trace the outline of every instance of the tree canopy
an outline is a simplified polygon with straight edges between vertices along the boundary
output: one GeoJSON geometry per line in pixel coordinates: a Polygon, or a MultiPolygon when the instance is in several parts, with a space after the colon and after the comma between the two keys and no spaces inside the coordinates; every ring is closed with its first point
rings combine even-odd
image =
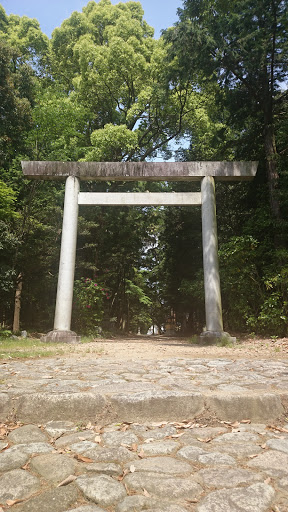
{"type": "MultiPolygon", "coordinates": [[[[23,178],[20,159],[74,161],[139,161],[174,158],[180,160],[259,160],[259,171],[252,184],[216,184],[217,208],[222,289],[225,326],[227,330],[286,335],[288,315],[287,216],[288,209],[287,192],[287,75],[288,71],[287,10],[284,0],[184,0],[173,25],[158,39],[154,39],[154,30],[146,23],[141,3],[131,1],[114,5],[110,0],[88,1],[82,12],[73,12],[49,38],[42,33],[37,20],[7,14],[0,4],[0,313],[2,324],[12,326],[15,290],[21,280],[22,296],[21,328],[44,332],[52,327],[58,270],[64,190],[63,182],[31,182],[23,178]]],[[[201,332],[204,322],[200,208],[80,207],[73,318],[75,330],[96,335],[102,330],[145,331],[153,324],[163,327],[170,318],[181,333],[201,332]]],[[[198,190],[194,183],[86,182],[81,185],[83,191],[175,191],[198,190]]]]}

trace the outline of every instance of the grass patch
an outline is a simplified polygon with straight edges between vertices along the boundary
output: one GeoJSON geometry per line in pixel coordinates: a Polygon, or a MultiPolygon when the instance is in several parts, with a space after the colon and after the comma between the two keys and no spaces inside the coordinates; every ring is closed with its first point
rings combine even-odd
{"type": "MultiPolygon", "coordinates": [[[[79,344],[55,343],[48,343],[42,342],[38,339],[34,338],[20,338],[4,337],[0,336],[0,360],[7,359],[15,359],[35,358],[50,357],[62,355],[68,355],[72,353],[77,353],[77,352],[85,354],[87,352],[81,345],[93,342],[93,337],[84,337],[79,344]]],[[[89,353],[100,353],[99,349],[93,347],[89,348],[89,353]]]]}

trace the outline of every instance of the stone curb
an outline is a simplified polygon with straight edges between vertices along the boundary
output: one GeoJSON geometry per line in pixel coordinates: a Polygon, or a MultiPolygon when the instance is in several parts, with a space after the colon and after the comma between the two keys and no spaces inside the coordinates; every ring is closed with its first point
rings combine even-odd
{"type": "Polygon", "coordinates": [[[25,423],[41,423],[52,420],[81,421],[103,421],[107,422],[116,420],[124,422],[176,420],[197,418],[201,415],[209,414],[221,421],[240,421],[245,418],[249,419],[254,422],[271,422],[288,412],[288,393],[277,393],[249,392],[238,394],[228,394],[223,392],[195,393],[179,391],[162,391],[156,390],[127,394],[123,393],[111,395],[87,392],[64,393],[29,393],[19,396],[15,396],[11,393],[0,393],[0,421],[12,419],[25,423]]]}

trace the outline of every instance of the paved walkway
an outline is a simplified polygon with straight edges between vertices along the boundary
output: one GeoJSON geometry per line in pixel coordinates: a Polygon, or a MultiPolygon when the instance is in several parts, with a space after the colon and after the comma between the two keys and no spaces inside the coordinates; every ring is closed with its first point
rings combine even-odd
{"type": "Polygon", "coordinates": [[[220,359],[180,359],[128,361],[113,361],[106,358],[60,358],[2,362],[0,382],[0,465],[0,503],[3,511],[28,512],[142,512],[288,512],[288,361],[259,361],[220,359]]]}

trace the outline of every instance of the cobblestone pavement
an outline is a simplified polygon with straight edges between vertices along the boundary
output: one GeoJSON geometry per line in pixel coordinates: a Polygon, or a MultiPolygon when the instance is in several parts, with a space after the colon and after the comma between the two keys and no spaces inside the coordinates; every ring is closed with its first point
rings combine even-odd
{"type": "Polygon", "coordinates": [[[220,423],[214,427],[189,421],[181,423],[171,422],[98,425],[87,424],[84,428],[66,421],[51,421],[44,425],[2,425],[0,447],[0,501],[3,511],[10,510],[17,512],[64,512],[71,510],[79,512],[241,512],[288,512],[288,423],[282,427],[243,423],[220,423]]]}
{"type": "Polygon", "coordinates": [[[4,421],[8,418],[24,422],[41,423],[51,420],[90,421],[100,421],[106,423],[116,420],[121,421],[154,421],[191,419],[207,413],[221,420],[233,421],[248,418],[255,422],[264,422],[277,419],[288,411],[288,360],[275,361],[263,360],[199,359],[178,359],[127,361],[115,361],[103,358],[94,359],[84,358],[71,359],[58,357],[53,359],[29,360],[23,361],[17,360],[1,363],[0,390],[0,421],[4,421]]]}
{"type": "Polygon", "coordinates": [[[57,358],[43,360],[7,361],[1,363],[0,392],[0,511],[33,512],[134,512],[288,512],[288,361],[209,359],[179,359],[128,361],[114,361],[110,359],[57,358]]]}

